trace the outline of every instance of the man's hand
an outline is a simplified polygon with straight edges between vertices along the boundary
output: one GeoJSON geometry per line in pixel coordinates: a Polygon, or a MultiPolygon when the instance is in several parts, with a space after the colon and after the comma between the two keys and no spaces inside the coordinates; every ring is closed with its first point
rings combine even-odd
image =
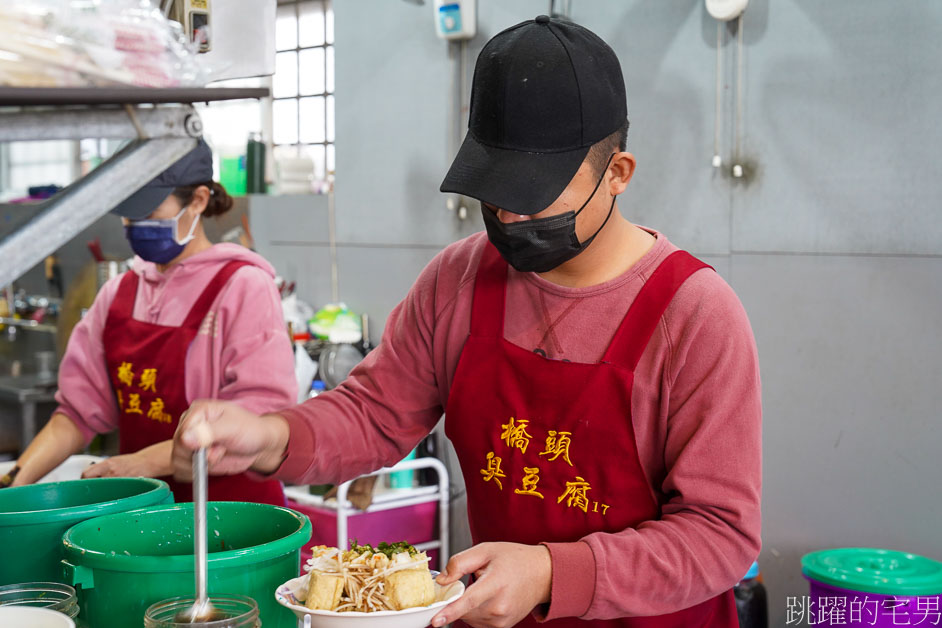
{"type": "Polygon", "coordinates": [[[201,446],[208,447],[207,457],[210,474],[229,475],[243,472],[250,469],[262,473],[273,473],[280,465],[287,447],[289,432],[287,421],[278,415],[257,415],[232,402],[222,401],[196,401],[183,415],[174,436],[173,443],[172,463],[174,477],[180,481],[192,481],[192,453],[201,446]]]}
{"type": "Polygon", "coordinates": [[[440,585],[446,586],[469,574],[475,574],[476,580],[467,589],[462,597],[448,606],[432,619],[432,625],[437,627],[459,619],[475,627],[491,627],[500,628],[513,626],[527,616],[537,605],[549,602],[552,579],[552,565],[549,551],[542,545],[529,545],[510,543],[483,543],[450,558],[445,571],[436,579],[440,585]]]}

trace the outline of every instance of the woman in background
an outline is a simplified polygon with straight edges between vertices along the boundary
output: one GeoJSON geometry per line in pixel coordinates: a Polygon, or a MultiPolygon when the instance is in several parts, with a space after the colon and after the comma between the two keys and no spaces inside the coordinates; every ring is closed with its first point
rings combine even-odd
{"type": "MultiPolygon", "coordinates": [[[[227,399],[259,414],[292,405],[297,397],[292,355],[271,265],[258,254],[235,244],[213,244],[206,238],[201,219],[222,215],[234,204],[222,186],[212,180],[212,152],[202,139],[196,148],[112,211],[123,219],[127,238],[136,255],[130,270],[104,285],[87,314],[73,331],[59,371],[58,409],[18,460],[13,486],[35,482],[70,456],[83,450],[95,435],[119,429],[120,454],[87,468],[82,477],[129,476],[159,477],[169,482],[177,502],[192,501],[192,484],[173,482],[171,462],[172,437],[181,414],[198,398],[227,399]]],[[[233,500],[285,504],[281,484],[275,480],[255,481],[243,474],[210,478],[209,500],[233,500]]]]}

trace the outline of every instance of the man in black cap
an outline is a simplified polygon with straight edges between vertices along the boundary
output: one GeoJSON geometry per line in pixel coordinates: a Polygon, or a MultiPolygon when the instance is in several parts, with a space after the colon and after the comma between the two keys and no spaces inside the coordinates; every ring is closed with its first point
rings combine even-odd
{"type": "Polygon", "coordinates": [[[759,553],[760,419],[758,360],[749,322],[735,294],[713,270],[654,231],[631,224],[620,212],[615,200],[632,179],[636,159],[626,151],[627,109],[622,73],[614,52],[597,36],[577,24],[541,16],[498,33],[482,50],[475,67],[468,134],[440,189],[480,199],[486,230],[449,246],[432,261],[388,321],[382,342],[339,388],[294,408],[260,418],[225,403],[195,403],[176,435],[175,468],[185,478],[198,431],[211,443],[211,465],[218,474],[250,469],[286,480],[316,483],[342,481],[398,461],[428,433],[445,409],[445,428],[460,460],[468,495],[468,512],[474,547],[451,558],[438,581],[445,586],[468,574],[473,580],[464,596],[433,617],[435,627],[459,619],[476,626],[531,625],[539,621],[637,627],[738,627],[731,589],[759,553]]]}

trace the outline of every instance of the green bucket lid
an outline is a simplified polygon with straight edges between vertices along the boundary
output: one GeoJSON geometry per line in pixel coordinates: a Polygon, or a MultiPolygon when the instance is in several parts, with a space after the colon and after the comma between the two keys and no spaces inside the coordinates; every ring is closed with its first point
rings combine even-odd
{"type": "Polygon", "coordinates": [[[92,478],[49,483],[35,484],[0,490],[0,528],[7,526],[30,526],[55,522],[63,524],[96,516],[134,509],[165,502],[173,497],[166,482],[151,478],[92,478]]]}
{"type": "MultiPolygon", "coordinates": [[[[193,503],[183,503],[149,507],[90,519],[70,527],[61,538],[66,559],[76,565],[122,572],[193,572],[193,503]]],[[[211,531],[208,540],[208,565],[210,569],[256,564],[298,551],[311,538],[312,526],[307,516],[287,508],[264,504],[240,502],[208,502],[207,525],[211,531]]]]}
{"type": "Polygon", "coordinates": [[[802,559],[802,570],[805,577],[830,585],[861,592],[888,595],[925,596],[942,594],[942,562],[909,553],[873,548],[839,548],[808,553],[802,559]]]}

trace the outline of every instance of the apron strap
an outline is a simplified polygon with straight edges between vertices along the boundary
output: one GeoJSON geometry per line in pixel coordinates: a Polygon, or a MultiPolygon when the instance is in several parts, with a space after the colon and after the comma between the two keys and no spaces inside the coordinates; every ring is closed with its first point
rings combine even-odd
{"type": "Polygon", "coordinates": [[[210,281],[192,307],[181,327],[198,328],[207,314],[219,293],[234,273],[243,266],[252,265],[248,262],[242,261],[232,261],[223,266],[210,281]]]}
{"type": "Polygon", "coordinates": [[[610,362],[634,371],[660,320],[677,291],[690,275],[703,268],[713,268],[684,251],[676,251],[671,254],[658,266],[644,285],[627,312],[603,358],[603,362],[610,362]]]}
{"type": "Polygon", "coordinates": [[[114,317],[117,319],[132,319],[138,289],[139,277],[133,270],[127,270],[120,281],[118,289],[112,302],[109,308],[108,318],[114,317]]]}
{"type": "Polygon", "coordinates": [[[483,251],[476,276],[472,301],[471,326],[470,330],[471,336],[502,338],[504,325],[506,281],[508,265],[501,257],[496,248],[488,241],[483,251]]]}

